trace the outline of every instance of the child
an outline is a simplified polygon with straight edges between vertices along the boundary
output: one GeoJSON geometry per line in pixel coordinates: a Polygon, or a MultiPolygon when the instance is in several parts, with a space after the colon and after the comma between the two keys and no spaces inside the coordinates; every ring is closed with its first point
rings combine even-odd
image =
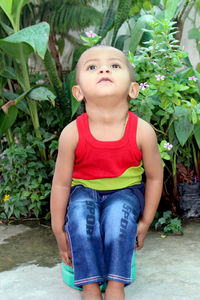
{"type": "Polygon", "coordinates": [[[77,85],[73,87],[72,92],[77,101],[85,100],[86,113],[82,115],[65,127],[60,136],[59,148],[51,194],[51,206],[52,228],[57,240],[59,251],[62,259],[65,264],[73,265],[75,277],[75,286],[82,286],[84,299],[91,300],[102,299],[99,285],[107,281],[107,286],[104,300],[124,300],[124,286],[130,284],[131,263],[134,249],[138,250],[142,248],[149,227],[153,219],[159,203],[162,188],[163,170],[155,133],[150,125],[128,110],[130,98],[136,98],[140,88],[135,81],[132,67],[126,57],[120,50],[106,46],[96,46],[85,51],[81,56],[77,65],[76,74],[77,85]],[[143,166],[146,174],[145,202],[143,196],[143,185],[142,181],[143,166]],[[66,223],[64,218],[67,210],[66,223]]]}

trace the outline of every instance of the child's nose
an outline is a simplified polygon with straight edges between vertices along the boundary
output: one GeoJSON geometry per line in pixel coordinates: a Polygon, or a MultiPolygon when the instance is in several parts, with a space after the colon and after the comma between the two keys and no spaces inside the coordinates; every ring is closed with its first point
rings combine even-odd
{"type": "Polygon", "coordinates": [[[99,69],[99,72],[102,73],[109,73],[110,72],[110,68],[106,65],[102,65],[99,69]]]}

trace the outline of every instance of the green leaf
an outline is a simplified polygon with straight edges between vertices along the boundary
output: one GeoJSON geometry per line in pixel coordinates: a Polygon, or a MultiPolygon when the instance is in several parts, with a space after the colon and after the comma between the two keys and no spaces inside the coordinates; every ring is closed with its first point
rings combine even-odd
{"type": "MultiPolygon", "coordinates": [[[[14,93],[12,93],[6,92],[5,95],[7,97],[13,100],[14,100],[12,104],[9,102],[8,102],[5,104],[4,105],[5,109],[11,106],[15,106],[21,102],[28,94],[30,94],[31,91],[35,89],[39,89],[39,87],[37,86],[33,86],[35,87],[32,87],[28,90],[21,94],[20,96],[14,93]]],[[[55,96],[54,94],[50,92],[50,94],[48,91],[47,99],[42,99],[44,100],[48,100],[54,103],[55,96]]],[[[25,107],[24,105],[22,106],[22,104],[20,107],[23,111],[25,107]]],[[[3,118],[2,117],[2,122],[6,121],[3,118]]],[[[42,100],[40,99],[35,99],[38,100],[42,100]]],[[[46,89],[49,91],[47,88],[46,89]]],[[[2,128],[4,128],[3,126],[2,128]]]]}
{"type": "Polygon", "coordinates": [[[158,221],[160,225],[162,225],[166,223],[166,219],[163,217],[161,217],[158,221]]]}
{"type": "Polygon", "coordinates": [[[166,220],[167,219],[171,218],[172,214],[172,212],[170,211],[165,211],[164,213],[163,211],[163,216],[166,220]]]}
{"type": "Polygon", "coordinates": [[[182,105],[181,104],[181,103],[180,99],[176,98],[174,98],[173,100],[173,104],[174,103],[178,106],[182,105]]]}
{"type": "Polygon", "coordinates": [[[39,215],[40,210],[39,209],[35,207],[33,210],[34,213],[37,218],[39,215]]]}
{"type": "Polygon", "coordinates": [[[160,144],[160,145],[162,149],[162,150],[166,151],[166,148],[164,148],[164,144],[168,143],[167,142],[166,140],[162,140],[160,144]]]}
{"type": "Polygon", "coordinates": [[[0,54],[0,75],[4,77],[3,74],[5,72],[6,64],[5,60],[5,56],[1,51],[0,54]]]}
{"type": "Polygon", "coordinates": [[[40,56],[43,60],[46,52],[49,35],[49,24],[45,22],[41,22],[41,23],[31,26],[21,30],[18,32],[5,38],[0,40],[0,48],[6,53],[12,57],[15,58],[19,59],[20,61],[25,58],[26,62],[31,53],[36,52],[37,52],[39,56],[40,56]],[[23,54],[24,58],[22,56],[23,54]]]}
{"type": "MultiPolygon", "coordinates": [[[[23,93],[21,95],[14,99],[15,100],[15,104],[16,104],[22,100],[29,94],[31,90],[35,88],[36,87],[33,87],[23,93]]],[[[16,95],[15,93],[14,95],[16,95]]]]}
{"type": "Polygon", "coordinates": [[[180,91],[184,91],[189,89],[189,87],[181,84],[176,84],[175,86],[176,90],[180,91]]]}
{"type": "Polygon", "coordinates": [[[141,39],[144,32],[144,30],[143,30],[147,25],[148,23],[153,21],[154,19],[155,18],[151,15],[144,15],[140,17],[135,24],[132,31],[131,32],[131,37],[130,41],[129,50],[134,53],[141,39]]]}
{"type": "Polygon", "coordinates": [[[100,41],[104,39],[107,34],[112,28],[114,24],[115,14],[116,13],[112,8],[108,8],[104,14],[102,22],[98,32],[98,35],[102,37],[101,38],[100,41]]]}
{"type": "Polygon", "coordinates": [[[18,208],[15,208],[13,212],[16,218],[20,218],[20,212],[18,208]]]}
{"type": "Polygon", "coordinates": [[[174,129],[174,125],[173,123],[172,126],[171,125],[168,133],[169,141],[172,145],[173,143],[174,138],[175,134],[174,129]]]}
{"type": "Polygon", "coordinates": [[[143,3],[143,8],[148,11],[149,10],[151,10],[153,6],[151,2],[152,1],[145,0],[143,3]]]}
{"type": "Polygon", "coordinates": [[[130,17],[131,16],[134,16],[141,11],[141,6],[137,3],[139,2],[137,2],[133,4],[129,12],[130,17]]]}
{"type": "Polygon", "coordinates": [[[194,128],[194,135],[199,148],[200,150],[200,124],[196,124],[194,128]]]}
{"type": "Polygon", "coordinates": [[[116,44],[115,42],[115,47],[120,50],[123,51],[124,47],[124,42],[131,36],[127,35],[120,35],[117,39],[116,44]]]}
{"type": "Polygon", "coordinates": [[[14,30],[6,24],[0,20],[0,23],[2,27],[7,34],[8,35],[10,35],[14,33],[14,30]]]}
{"type": "Polygon", "coordinates": [[[57,40],[56,44],[58,45],[59,54],[62,56],[64,49],[65,45],[65,41],[63,37],[61,37],[57,40]]]}
{"type": "Polygon", "coordinates": [[[12,25],[15,32],[19,30],[20,18],[21,11],[24,5],[25,5],[30,1],[26,0],[1,0],[0,3],[0,7],[2,8],[9,19],[12,25]]]}
{"type": "Polygon", "coordinates": [[[194,126],[190,121],[189,122],[188,115],[189,113],[187,109],[182,109],[178,107],[177,106],[176,111],[178,118],[174,123],[175,132],[179,142],[180,142],[181,146],[185,146],[184,145],[190,136],[193,130],[194,126]],[[184,114],[186,114],[182,116],[178,116],[181,115],[184,114]]]}
{"type": "Polygon", "coordinates": [[[160,2],[160,0],[151,0],[152,4],[156,6],[159,6],[160,2]]]}
{"type": "Polygon", "coordinates": [[[0,111],[0,138],[2,137],[3,133],[7,131],[13,124],[15,121],[16,120],[18,111],[16,107],[14,106],[10,106],[8,110],[8,114],[4,113],[2,109],[0,111]]]}
{"type": "Polygon", "coordinates": [[[22,194],[23,197],[27,197],[32,193],[29,191],[23,191],[22,194]]]}
{"type": "Polygon", "coordinates": [[[23,100],[17,103],[16,106],[17,108],[24,112],[28,115],[30,115],[30,111],[29,111],[27,103],[25,99],[23,99],[23,100]]]}
{"type": "Polygon", "coordinates": [[[178,6],[179,0],[167,0],[166,5],[165,14],[165,18],[170,21],[171,20],[172,20],[176,12],[178,6]]]}
{"type": "Polygon", "coordinates": [[[8,17],[10,19],[12,19],[12,0],[1,0],[0,2],[0,6],[8,17]]]}
{"type": "Polygon", "coordinates": [[[80,35],[80,37],[84,42],[88,43],[88,37],[86,36],[80,35]]]}
{"type": "Polygon", "coordinates": [[[19,29],[20,23],[20,16],[22,8],[27,4],[28,4],[29,0],[8,0],[12,2],[12,15],[14,20],[15,26],[15,30],[18,31],[19,31],[20,27],[19,29]]]}
{"type": "Polygon", "coordinates": [[[197,102],[193,97],[191,100],[191,104],[194,106],[197,106],[197,102]]]}
{"type": "MultiPolygon", "coordinates": [[[[16,107],[18,108],[27,114],[30,115],[30,113],[26,102],[24,98],[23,100],[24,96],[23,94],[23,98],[21,100],[17,102],[16,107]]],[[[4,97],[8,100],[15,100],[19,97],[21,97],[18,94],[9,92],[4,92],[4,97]]],[[[26,92],[25,95],[27,94],[26,92]]]]}
{"type": "Polygon", "coordinates": [[[119,30],[119,29],[124,22],[128,19],[130,10],[132,6],[132,0],[122,0],[124,1],[119,1],[119,2],[116,14],[115,13],[114,27],[112,40],[111,45],[113,46],[115,42],[117,34],[119,30]]]}
{"type": "Polygon", "coordinates": [[[55,101],[54,101],[56,97],[49,89],[49,88],[42,86],[34,88],[28,95],[30,99],[31,98],[32,100],[41,101],[49,101],[54,105],[55,105],[55,101]]]}
{"type": "Polygon", "coordinates": [[[192,109],[192,113],[191,117],[192,115],[192,120],[193,124],[196,124],[197,122],[197,115],[195,111],[193,110],[192,109]]]}
{"type": "Polygon", "coordinates": [[[170,158],[170,155],[165,152],[163,152],[162,154],[161,152],[161,157],[166,160],[170,160],[171,156],[170,158]]]}
{"type": "Polygon", "coordinates": [[[17,78],[13,68],[8,66],[6,66],[5,69],[1,74],[1,76],[6,78],[7,79],[14,79],[16,80],[17,78]]]}

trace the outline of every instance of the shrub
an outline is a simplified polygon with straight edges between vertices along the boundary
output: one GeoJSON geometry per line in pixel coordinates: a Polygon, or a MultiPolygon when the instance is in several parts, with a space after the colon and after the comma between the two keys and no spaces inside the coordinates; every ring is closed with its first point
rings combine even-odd
{"type": "Polygon", "coordinates": [[[50,194],[51,184],[48,182],[49,180],[50,163],[46,161],[40,161],[36,146],[31,146],[29,145],[25,146],[16,143],[7,148],[0,156],[0,169],[1,175],[0,179],[1,183],[0,188],[0,218],[7,219],[14,215],[17,219],[21,216],[28,216],[35,215],[37,218],[42,211],[42,206],[48,203],[47,200],[50,194]]]}

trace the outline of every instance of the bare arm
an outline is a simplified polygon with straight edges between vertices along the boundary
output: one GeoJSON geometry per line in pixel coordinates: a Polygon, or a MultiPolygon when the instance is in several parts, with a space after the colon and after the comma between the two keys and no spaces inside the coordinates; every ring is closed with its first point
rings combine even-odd
{"type": "Polygon", "coordinates": [[[71,183],[73,170],[74,160],[74,155],[78,140],[78,134],[75,121],[67,126],[62,132],[59,141],[59,146],[58,153],[54,175],[52,185],[50,204],[51,214],[51,219],[52,229],[54,233],[57,240],[58,246],[62,260],[67,264],[71,264],[69,259],[70,255],[70,251],[68,245],[66,235],[64,231],[65,218],[68,201],[70,193],[71,183]]]}
{"type": "Polygon", "coordinates": [[[138,245],[136,246],[136,250],[140,250],[143,246],[145,237],[147,233],[148,229],[152,222],[159,204],[162,191],[163,183],[163,170],[162,163],[160,155],[158,148],[156,135],[154,131],[150,125],[142,120],[138,124],[139,129],[138,142],[140,146],[142,153],[143,166],[144,166],[146,178],[145,191],[145,205],[142,217],[138,224],[138,233],[137,231],[138,245]]]}

